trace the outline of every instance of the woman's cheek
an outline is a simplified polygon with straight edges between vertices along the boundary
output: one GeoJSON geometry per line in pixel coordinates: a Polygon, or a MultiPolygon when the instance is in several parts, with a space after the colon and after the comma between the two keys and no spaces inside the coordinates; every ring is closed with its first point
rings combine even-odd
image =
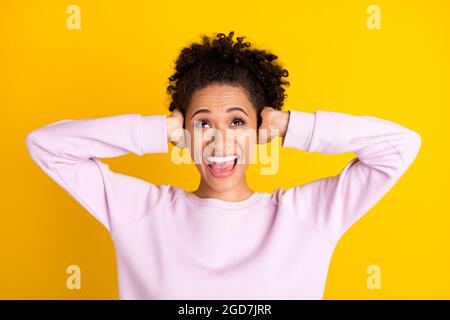
{"type": "Polygon", "coordinates": [[[240,144],[240,148],[242,153],[245,155],[244,160],[245,160],[245,164],[250,164],[251,161],[253,157],[254,152],[256,145],[256,141],[254,136],[246,136],[245,140],[244,138],[244,143],[240,144]]]}

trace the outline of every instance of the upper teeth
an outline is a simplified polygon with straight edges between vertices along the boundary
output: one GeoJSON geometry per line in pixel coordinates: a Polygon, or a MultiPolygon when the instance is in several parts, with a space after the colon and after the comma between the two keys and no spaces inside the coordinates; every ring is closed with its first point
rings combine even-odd
{"type": "Polygon", "coordinates": [[[207,157],[208,164],[209,163],[221,163],[233,161],[239,157],[237,155],[233,155],[231,156],[219,157],[215,157],[211,156],[207,157]]]}

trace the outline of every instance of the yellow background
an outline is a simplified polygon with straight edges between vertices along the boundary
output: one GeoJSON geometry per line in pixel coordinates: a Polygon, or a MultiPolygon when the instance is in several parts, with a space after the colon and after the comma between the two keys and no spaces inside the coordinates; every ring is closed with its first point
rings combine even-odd
{"type": "MultiPolygon", "coordinates": [[[[181,48],[205,33],[234,31],[255,45],[273,51],[289,71],[291,84],[284,109],[311,111],[319,109],[374,116],[394,121],[419,132],[423,140],[422,148],[415,162],[387,195],[341,239],[332,259],[324,299],[450,298],[450,211],[449,110],[450,90],[449,1],[221,1],[24,1],[2,0],[0,5],[0,97],[2,150],[1,167],[0,298],[113,299],[118,298],[114,247],[108,233],[99,223],[61,188],[40,170],[27,154],[24,137],[31,130],[54,121],[84,117],[97,117],[123,113],[168,114],[167,79],[173,71],[173,63],[181,48]],[[81,290],[67,290],[65,268],[72,264],[80,265],[82,271],[81,290]],[[367,7],[376,3],[381,9],[381,30],[369,30],[366,25],[367,7]],[[75,3],[81,8],[81,30],[68,30],[66,7],[75,3]],[[368,290],[366,267],[373,264],[381,266],[381,290],[368,290]]],[[[271,191],[280,186],[287,188],[339,172],[355,154],[327,155],[282,149],[281,169],[276,176],[259,176],[257,166],[250,169],[248,176],[251,187],[258,191],[271,191]]],[[[165,154],[138,156],[130,154],[122,157],[105,159],[113,170],[143,178],[156,184],[167,183],[193,190],[199,181],[199,175],[193,166],[175,166],[165,154]]]]}

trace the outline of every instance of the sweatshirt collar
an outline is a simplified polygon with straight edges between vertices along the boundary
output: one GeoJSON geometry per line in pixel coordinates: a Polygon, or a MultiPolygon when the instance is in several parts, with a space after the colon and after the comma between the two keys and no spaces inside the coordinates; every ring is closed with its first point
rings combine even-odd
{"type": "Polygon", "coordinates": [[[196,204],[200,206],[212,206],[219,207],[227,209],[238,209],[250,206],[260,199],[263,194],[260,192],[255,192],[249,197],[243,200],[237,201],[228,201],[216,198],[202,198],[198,196],[192,192],[186,192],[187,197],[196,204]]]}

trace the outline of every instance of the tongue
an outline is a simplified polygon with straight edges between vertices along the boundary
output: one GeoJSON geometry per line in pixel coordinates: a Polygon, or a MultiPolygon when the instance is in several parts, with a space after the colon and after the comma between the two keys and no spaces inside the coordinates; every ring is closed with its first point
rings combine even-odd
{"type": "Polygon", "coordinates": [[[234,166],[234,161],[230,162],[229,162],[221,164],[210,164],[210,166],[213,172],[217,172],[220,173],[224,172],[228,172],[232,170],[234,166]]]}

